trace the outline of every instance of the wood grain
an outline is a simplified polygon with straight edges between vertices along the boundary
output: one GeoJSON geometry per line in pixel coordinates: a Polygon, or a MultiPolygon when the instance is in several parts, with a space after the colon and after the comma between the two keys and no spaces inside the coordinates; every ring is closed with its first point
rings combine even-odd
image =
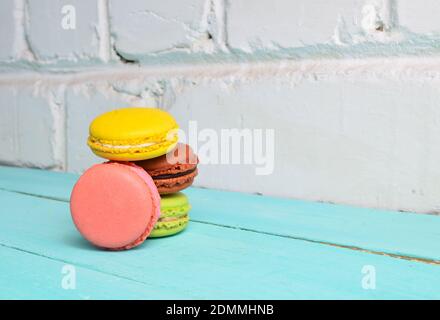
{"type": "Polygon", "coordinates": [[[142,283],[75,265],[75,271],[76,284],[74,288],[68,287],[62,285],[63,278],[67,273],[62,273],[63,269],[68,263],[51,258],[42,256],[36,253],[31,253],[16,249],[0,246],[0,255],[1,259],[0,268],[0,299],[136,299],[143,298],[150,299],[154,298],[158,299],[163,298],[179,298],[171,292],[164,294],[147,287],[142,283]]]}
{"type": "MultiPolygon", "coordinates": [[[[440,261],[440,216],[377,210],[347,206],[259,196],[254,195],[196,188],[190,188],[185,191],[192,205],[191,220],[196,221],[278,235],[294,238],[360,248],[368,250],[436,261],[440,261]]],[[[79,175],[31,169],[0,167],[0,189],[10,190],[69,202],[70,192],[79,175]]]]}
{"type": "Polygon", "coordinates": [[[34,298],[42,296],[47,297],[97,298],[104,296],[108,298],[129,297],[148,298],[175,297],[187,299],[258,298],[318,298],[327,299],[350,298],[356,299],[387,298],[440,298],[440,266],[404,260],[283,237],[202,223],[192,222],[186,231],[176,236],[162,239],[150,239],[136,249],[123,252],[109,252],[96,249],[83,240],[74,227],[70,217],[68,203],[0,190],[0,242],[1,268],[0,287],[6,292],[12,292],[7,298],[21,297],[34,298]],[[60,270],[62,263],[69,263],[78,268],[77,280],[82,289],[76,293],[59,292],[60,270]],[[377,286],[375,290],[362,289],[362,268],[366,265],[372,265],[376,271],[377,286]],[[48,294],[42,293],[47,288],[48,294]],[[97,291],[102,287],[102,293],[97,291]]]}

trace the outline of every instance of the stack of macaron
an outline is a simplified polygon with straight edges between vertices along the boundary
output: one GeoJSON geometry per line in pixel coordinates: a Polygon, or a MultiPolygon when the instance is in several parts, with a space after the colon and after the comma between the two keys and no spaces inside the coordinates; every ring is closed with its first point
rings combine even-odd
{"type": "Polygon", "coordinates": [[[171,114],[156,108],[124,108],[105,113],[94,119],[90,125],[88,143],[93,153],[109,161],[91,167],[79,178],[72,191],[70,205],[73,221],[80,233],[89,241],[99,247],[114,250],[130,249],[140,244],[148,237],[161,237],[175,234],[183,230],[188,225],[190,206],[187,196],[180,191],[188,187],[192,184],[197,173],[198,158],[189,146],[178,142],[178,126],[171,114]]]}

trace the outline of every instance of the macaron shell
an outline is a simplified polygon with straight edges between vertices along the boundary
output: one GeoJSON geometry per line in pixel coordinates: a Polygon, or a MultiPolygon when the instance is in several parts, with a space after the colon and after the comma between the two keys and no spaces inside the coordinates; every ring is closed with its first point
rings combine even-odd
{"type": "Polygon", "coordinates": [[[188,216],[182,218],[175,221],[163,222],[158,222],[153,230],[150,235],[150,238],[156,238],[169,236],[174,235],[181,232],[182,231],[187,227],[189,220],[188,216]]]}
{"type": "Polygon", "coordinates": [[[176,234],[185,229],[189,221],[188,211],[189,212],[191,208],[189,203],[188,198],[185,194],[179,192],[174,194],[166,195],[161,197],[161,212],[162,210],[161,218],[159,219],[150,235],[152,238],[168,236],[176,234]]]}
{"type": "Polygon", "coordinates": [[[198,173],[197,168],[196,170],[186,175],[175,178],[161,179],[155,179],[154,181],[158,190],[161,195],[171,194],[185,189],[192,185],[194,180],[198,173]]]}
{"type": "Polygon", "coordinates": [[[118,141],[131,141],[135,142],[150,137],[165,136],[170,130],[178,128],[176,121],[170,114],[163,110],[156,108],[134,107],[113,110],[102,114],[94,119],[91,124],[89,130],[91,136],[98,139],[117,142],[118,141]]]}
{"type": "Polygon", "coordinates": [[[188,198],[184,193],[180,192],[171,195],[167,195],[163,196],[160,197],[160,205],[161,211],[164,211],[177,212],[183,207],[188,207],[189,203],[189,199],[188,198]]]}
{"type": "Polygon", "coordinates": [[[191,170],[197,167],[198,162],[198,158],[195,154],[190,146],[182,143],[178,143],[174,149],[170,149],[170,152],[165,155],[155,158],[144,161],[137,162],[137,164],[146,170],[153,178],[159,175],[177,173],[191,170]]]}
{"type": "Polygon", "coordinates": [[[174,148],[178,141],[177,131],[178,127],[177,123],[169,113],[157,108],[122,108],[102,114],[93,120],[89,129],[89,137],[87,142],[92,151],[97,155],[110,160],[125,161],[134,161],[154,158],[165,154],[174,148]]]}
{"type": "Polygon", "coordinates": [[[73,222],[81,234],[89,241],[99,247],[116,250],[128,249],[141,244],[150,233],[160,213],[160,202],[157,191],[151,179],[142,169],[124,164],[111,162],[93,166],[82,175],[74,187],[71,196],[70,206],[73,222]]]}
{"type": "Polygon", "coordinates": [[[158,189],[161,195],[168,194],[180,191],[190,186],[193,182],[198,173],[197,168],[198,158],[189,145],[181,143],[178,143],[175,149],[167,154],[153,159],[135,162],[136,164],[146,170],[151,176],[155,182],[158,189]],[[165,178],[164,176],[170,176],[165,178]]]}

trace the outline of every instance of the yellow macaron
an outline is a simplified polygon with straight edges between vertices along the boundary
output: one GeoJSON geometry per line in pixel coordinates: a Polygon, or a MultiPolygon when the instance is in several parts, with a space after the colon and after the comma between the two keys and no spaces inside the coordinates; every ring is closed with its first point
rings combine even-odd
{"type": "Polygon", "coordinates": [[[93,120],[90,126],[89,131],[88,145],[95,154],[99,156],[110,160],[129,161],[145,160],[157,157],[165,154],[172,150],[176,145],[178,141],[178,137],[177,133],[178,125],[172,116],[168,113],[160,109],[154,108],[148,108],[135,107],[131,108],[124,108],[115,110],[102,114],[93,120]]]}

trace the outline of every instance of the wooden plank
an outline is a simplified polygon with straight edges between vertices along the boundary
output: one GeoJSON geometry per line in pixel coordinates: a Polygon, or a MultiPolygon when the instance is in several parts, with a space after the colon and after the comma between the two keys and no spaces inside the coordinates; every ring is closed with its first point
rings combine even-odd
{"type": "Polygon", "coordinates": [[[204,189],[193,189],[186,190],[193,206],[191,217],[195,220],[248,229],[291,237],[354,247],[404,256],[440,261],[440,216],[379,210],[321,203],[261,196],[204,189]]]}
{"type": "MultiPolygon", "coordinates": [[[[0,255],[1,259],[0,268],[0,299],[137,299],[144,298],[146,299],[172,297],[173,293],[168,291],[165,296],[159,291],[154,290],[142,283],[137,282],[101,272],[77,266],[74,267],[75,283],[75,287],[63,285],[63,277],[67,275],[63,270],[67,263],[61,261],[55,260],[35,254],[0,246],[0,255]]],[[[64,269],[70,273],[73,269],[64,269]]],[[[71,272],[68,276],[72,276],[71,272]]]]}
{"type": "Polygon", "coordinates": [[[56,172],[52,171],[44,170],[23,168],[0,166],[0,189],[21,192],[60,200],[65,201],[69,201],[71,191],[79,176],[77,174],[56,172]]]}
{"type": "MultiPolygon", "coordinates": [[[[67,203],[39,198],[0,190],[0,244],[5,247],[16,248],[55,260],[67,262],[78,267],[95,271],[142,283],[160,296],[168,295],[183,298],[202,298],[207,299],[220,298],[366,298],[440,298],[440,266],[404,260],[276,236],[193,222],[181,235],[160,239],[150,239],[137,249],[121,252],[108,252],[91,247],[76,231],[71,220],[67,203]],[[377,283],[375,291],[362,289],[362,268],[367,265],[375,267],[377,283]]],[[[24,281],[22,289],[28,291],[37,298],[41,291],[24,281]]],[[[15,271],[3,266],[2,273],[4,278],[18,277],[15,271]]],[[[28,273],[33,266],[29,265],[22,270],[28,273]]],[[[13,287],[13,282],[2,288],[8,290],[13,287]]],[[[123,292],[116,283],[112,289],[123,292]]],[[[86,289],[81,294],[91,295],[86,289]]]]}
{"type": "MultiPolygon", "coordinates": [[[[190,197],[193,208],[191,212],[191,218],[195,221],[210,223],[303,239],[326,242],[340,245],[357,247],[369,250],[433,260],[440,261],[440,216],[396,212],[286,199],[196,188],[191,188],[185,191],[190,197]]],[[[0,167],[0,188],[59,199],[68,201],[71,189],[78,176],[73,174],[68,174],[38,170],[0,167]]]]}

